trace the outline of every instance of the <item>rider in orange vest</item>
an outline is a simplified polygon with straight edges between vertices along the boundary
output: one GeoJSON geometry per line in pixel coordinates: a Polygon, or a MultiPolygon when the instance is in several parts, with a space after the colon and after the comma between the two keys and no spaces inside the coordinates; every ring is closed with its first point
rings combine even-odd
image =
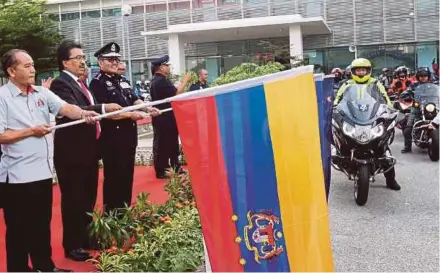
{"type": "Polygon", "coordinates": [[[410,85],[415,81],[409,77],[408,74],[408,69],[405,67],[400,67],[395,70],[395,74],[396,78],[394,79],[391,87],[393,92],[397,93],[398,95],[402,92],[408,89],[410,85]]]}

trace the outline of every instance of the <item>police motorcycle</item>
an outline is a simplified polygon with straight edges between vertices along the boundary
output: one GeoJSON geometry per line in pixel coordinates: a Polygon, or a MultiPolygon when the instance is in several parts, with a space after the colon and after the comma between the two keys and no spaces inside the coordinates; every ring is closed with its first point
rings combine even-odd
{"type": "MultiPolygon", "coordinates": [[[[344,94],[341,102],[333,110],[332,126],[333,144],[336,150],[336,154],[332,156],[332,164],[333,168],[346,174],[349,180],[354,182],[354,200],[360,207],[368,201],[369,187],[370,182],[374,182],[375,175],[386,172],[392,168],[396,162],[395,158],[390,155],[388,147],[392,142],[394,138],[394,130],[395,122],[398,112],[386,105],[382,98],[376,98],[370,95],[372,93],[365,90],[359,99],[358,86],[355,85],[348,88],[344,94]]],[[[378,88],[374,85],[368,88],[378,88]]]]}
{"type": "Polygon", "coordinates": [[[399,112],[398,116],[396,120],[396,128],[403,130],[406,126],[408,118],[409,113],[410,113],[414,98],[413,97],[413,91],[409,90],[405,90],[407,91],[402,92],[399,97],[393,104],[394,109],[398,110],[399,112]]]}
{"type": "Polygon", "coordinates": [[[151,101],[150,86],[150,81],[146,80],[144,86],[141,91],[141,97],[144,102],[149,102],[151,101]]]}
{"type": "Polygon", "coordinates": [[[141,90],[141,97],[144,102],[150,102],[151,100],[151,96],[149,92],[145,90],[141,90]]]}
{"type": "Polygon", "coordinates": [[[427,84],[422,84],[417,87],[414,92],[414,106],[420,114],[415,121],[412,132],[412,138],[415,145],[420,148],[424,149],[428,149],[428,154],[431,161],[439,161],[439,139],[438,130],[434,130],[430,129],[430,125],[437,115],[439,111],[439,86],[432,83],[425,83],[427,84]]]}

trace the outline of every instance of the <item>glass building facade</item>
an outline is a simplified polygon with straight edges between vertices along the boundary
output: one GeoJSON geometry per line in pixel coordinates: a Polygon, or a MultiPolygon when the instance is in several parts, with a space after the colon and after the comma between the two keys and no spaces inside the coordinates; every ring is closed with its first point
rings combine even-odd
{"type": "MultiPolygon", "coordinates": [[[[317,71],[329,72],[334,67],[345,68],[355,56],[369,58],[373,63],[377,73],[381,68],[403,65],[413,68],[421,66],[430,66],[433,59],[439,60],[439,0],[433,0],[292,0],[199,0],[159,1],[151,2],[147,0],[87,0],[79,2],[53,3],[49,0],[47,5],[52,17],[58,21],[59,30],[64,36],[81,42],[90,56],[103,45],[111,41],[121,44],[123,59],[131,61],[131,72],[133,81],[150,79],[150,59],[169,53],[167,40],[140,35],[144,31],[165,30],[171,25],[197,23],[211,21],[297,14],[301,14],[304,18],[321,16],[328,25],[332,33],[328,35],[303,36],[304,58],[307,63],[315,65],[317,71]],[[122,16],[121,7],[127,4],[133,8],[130,16],[122,16]],[[351,52],[348,46],[356,46],[356,52],[351,52]]],[[[259,62],[263,59],[270,59],[275,57],[255,40],[237,40],[237,41],[185,44],[186,69],[196,70],[203,68],[208,69],[211,80],[242,62],[259,62]]],[[[269,39],[274,44],[288,44],[290,40],[286,37],[269,39]]]]}

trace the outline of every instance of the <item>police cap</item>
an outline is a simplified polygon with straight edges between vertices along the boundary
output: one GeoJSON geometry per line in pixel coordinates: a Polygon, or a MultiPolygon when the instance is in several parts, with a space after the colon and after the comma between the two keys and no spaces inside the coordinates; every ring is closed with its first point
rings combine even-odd
{"type": "Polygon", "coordinates": [[[110,42],[95,52],[94,56],[97,57],[121,57],[120,53],[119,55],[120,50],[120,46],[116,43],[112,42],[110,42]]]}
{"type": "Polygon", "coordinates": [[[159,66],[165,64],[165,65],[169,65],[170,64],[169,61],[169,56],[167,55],[163,55],[165,56],[152,60],[151,64],[155,66],[159,66]]]}
{"type": "Polygon", "coordinates": [[[152,74],[154,74],[158,68],[162,65],[168,65],[170,64],[169,60],[169,56],[167,55],[163,55],[165,56],[152,60],[151,62],[152,68],[151,66],[152,74]]]}

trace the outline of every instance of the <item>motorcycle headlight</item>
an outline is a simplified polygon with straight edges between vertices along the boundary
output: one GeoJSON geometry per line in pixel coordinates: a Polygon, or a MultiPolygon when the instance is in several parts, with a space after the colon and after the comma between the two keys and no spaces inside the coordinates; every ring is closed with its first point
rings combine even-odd
{"type": "Polygon", "coordinates": [[[355,127],[345,122],[343,124],[343,133],[348,136],[352,137],[355,132],[355,127]]]}
{"type": "Polygon", "coordinates": [[[355,138],[357,142],[364,144],[369,142],[372,138],[372,136],[370,132],[371,130],[371,126],[356,126],[355,129],[355,138]]]}
{"type": "Polygon", "coordinates": [[[371,129],[371,132],[372,136],[377,137],[379,137],[383,135],[384,131],[384,126],[381,124],[380,124],[376,126],[371,129]]]}
{"type": "Polygon", "coordinates": [[[425,109],[426,111],[431,113],[435,111],[436,107],[434,104],[427,104],[425,107],[425,109]]]}

